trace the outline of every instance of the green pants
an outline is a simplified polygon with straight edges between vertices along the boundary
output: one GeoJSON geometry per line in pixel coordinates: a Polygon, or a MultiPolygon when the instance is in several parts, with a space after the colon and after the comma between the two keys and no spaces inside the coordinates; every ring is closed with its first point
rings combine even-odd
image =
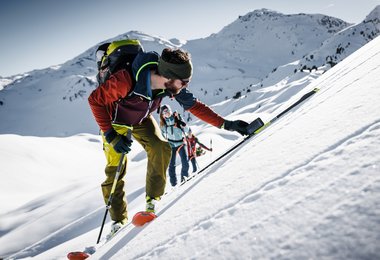
{"type": "MultiPolygon", "coordinates": [[[[169,144],[162,136],[160,128],[154,118],[150,116],[139,125],[133,126],[132,137],[141,144],[147,153],[148,163],[147,162],[146,185],[146,195],[152,197],[158,197],[163,195],[166,183],[166,172],[171,156],[171,149],[169,144]]],[[[113,147],[106,142],[103,135],[103,147],[107,162],[106,169],[105,167],[106,180],[101,184],[102,188],[103,196],[105,203],[107,203],[112,187],[121,155],[114,150],[113,147]]],[[[111,219],[114,221],[119,221],[127,218],[127,203],[125,197],[123,177],[126,175],[126,163],[120,174],[113,197],[110,210],[111,219]]],[[[125,134],[127,130],[116,127],[114,127],[117,132],[121,134],[125,134]]]]}

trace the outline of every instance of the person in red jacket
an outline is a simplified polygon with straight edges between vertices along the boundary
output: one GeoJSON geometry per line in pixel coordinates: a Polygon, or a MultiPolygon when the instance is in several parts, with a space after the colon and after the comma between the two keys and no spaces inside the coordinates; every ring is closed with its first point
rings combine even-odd
{"type": "MultiPolygon", "coordinates": [[[[248,123],[240,120],[232,121],[225,120],[206,105],[197,99],[187,88],[191,80],[193,71],[190,54],[184,50],[178,49],[165,48],[160,56],[155,52],[142,52],[137,55],[132,64],[132,71],[131,75],[127,70],[120,70],[111,75],[109,79],[90,94],[88,101],[95,119],[100,128],[103,139],[103,146],[107,162],[105,170],[106,179],[102,184],[103,197],[106,203],[110,194],[119,162],[122,154],[126,154],[130,151],[132,142],[131,136],[142,145],[147,153],[146,194],[146,211],[154,212],[154,204],[163,195],[166,184],[166,173],[171,155],[171,149],[168,143],[161,134],[160,128],[151,113],[159,108],[162,98],[168,96],[176,99],[183,108],[207,123],[219,128],[238,132],[243,135],[247,134],[248,123]]],[[[125,199],[124,186],[125,166],[116,184],[110,211],[111,218],[114,222],[112,227],[115,232],[127,221],[127,205],[125,199]]]]}
{"type": "Polygon", "coordinates": [[[197,166],[196,157],[197,157],[203,154],[198,154],[199,149],[201,149],[203,148],[211,152],[212,152],[212,148],[209,148],[205,145],[201,143],[198,139],[193,133],[191,129],[189,129],[188,134],[186,138],[188,144],[188,148],[189,152],[188,151],[189,157],[190,162],[191,160],[193,171],[193,173],[197,171],[197,166]],[[199,145],[197,148],[197,144],[199,145]]]}

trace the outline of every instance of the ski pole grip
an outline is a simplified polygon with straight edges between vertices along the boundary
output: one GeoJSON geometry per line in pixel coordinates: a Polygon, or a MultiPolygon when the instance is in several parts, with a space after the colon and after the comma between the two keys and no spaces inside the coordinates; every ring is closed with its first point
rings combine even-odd
{"type": "Polygon", "coordinates": [[[264,124],[262,120],[260,119],[262,118],[258,118],[256,119],[250,123],[247,127],[247,131],[249,135],[253,134],[256,131],[263,126],[264,126],[264,124]]]}

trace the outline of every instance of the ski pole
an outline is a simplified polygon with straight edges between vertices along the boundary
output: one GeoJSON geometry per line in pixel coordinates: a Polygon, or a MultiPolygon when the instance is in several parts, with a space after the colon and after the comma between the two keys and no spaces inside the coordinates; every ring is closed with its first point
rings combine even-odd
{"type": "Polygon", "coordinates": [[[202,173],[204,171],[220,160],[227,155],[233,151],[238,147],[251,138],[255,135],[259,134],[262,131],[292,109],[310,97],[314,94],[320,90],[318,88],[314,88],[313,90],[305,94],[297,101],[291,105],[286,109],[273,118],[268,122],[256,129],[257,123],[257,121],[262,121],[260,120],[262,119],[258,118],[252,122],[251,123],[247,128],[252,130],[252,133],[245,137],[239,142],[233,146],[210,163],[199,171],[198,174],[202,173]]]}
{"type": "Polygon", "coordinates": [[[195,162],[198,170],[200,168],[198,162],[196,160],[195,162]]]}
{"type": "Polygon", "coordinates": [[[103,219],[101,227],[97,241],[97,245],[99,243],[104,226],[107,215],[113,199],[114,192],[116,188],[117,182],[119,178],[121,172],[123,168],[123,166],[125,162],[125,157],[126,153],[122,153],[117,169],[116,173],[108,200],[107,202],[106,209],[103,219]]]}
{"type": "Polygon", "coordinates": [[[212,161],[212,138],[210,138],[210,150],[211,148],[210,155],[210,161],[212,161]]]}

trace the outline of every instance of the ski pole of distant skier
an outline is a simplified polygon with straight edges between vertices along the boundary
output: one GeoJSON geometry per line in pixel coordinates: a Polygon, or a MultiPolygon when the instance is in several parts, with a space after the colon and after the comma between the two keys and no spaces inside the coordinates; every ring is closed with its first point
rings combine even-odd
{"type": "Polygon", "coordinates": [[[197,161],[195,161],[197,168],[198,169],[200,169],[200,167],[197,161]]]}
{"type": "Polygon", "coordinates": [[[101,226],[101,227],[97,241],[97,245],[99,243],[104,226],[107,215],[112,202],[114,193],[120,174],[124,167],[125,161],[126,153],[122,153],[117,169],[116,174],[114,179],[112,188],[107,202],[106,209],[101,226]]]}
{"type": "Polygon", "coordinates": [[[210,151],[211,149],[210,154],[210,161],[212,161],[212,153],[213,149],[212,148],[212,138],[210,138],[210,151]]]}

